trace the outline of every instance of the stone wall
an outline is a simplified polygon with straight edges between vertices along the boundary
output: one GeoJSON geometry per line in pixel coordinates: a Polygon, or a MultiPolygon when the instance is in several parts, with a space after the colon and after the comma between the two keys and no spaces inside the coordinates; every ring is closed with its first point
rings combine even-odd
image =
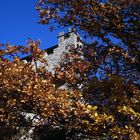
{"type": "Polygon", "coordinates": [[[48,67],[47,67],[49,72],[53,72],[55,67],[60,63],[61,59],[61,57],[63,57],[65,53],[67,53],[69,49],[68,48],[68,47],[73,46],[75,47],[73,48],[77,48],[79,46],[83,46],[79,35],[73,30],[71,29],[69,29],[69,32],[65,34],[64,33],[64,32],[59,33],[58,40],[58,47],[53,50],[53,53],[48,55],[46,52],[45,57],[48,62],[48,67]]]}

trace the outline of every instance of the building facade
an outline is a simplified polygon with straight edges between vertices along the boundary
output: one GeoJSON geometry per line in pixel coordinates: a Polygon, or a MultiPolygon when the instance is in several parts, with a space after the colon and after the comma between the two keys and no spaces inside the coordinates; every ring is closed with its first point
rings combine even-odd
{"type": "MultiPolygon", "coordinates": [[[[67,33],[61,32],[59,33],[58,38],[58,45],[56,45],[45,50],[44,49],[45,53],[44,56],[47,61],[48,65],[47,67],[48,71],[53,73],[54,72],[54,68],[60,63],[64,55],[69,52],[70,48],[71,47],[75,48],[75,49],[79,47],[80,48],[82,48],[83,47],[82,40],[79,35],[79,34],[76,33],[75,30],[70,28],[68,32],[67,33]]],[[[25,57],[21,60],[28,61],[32,61],[32,57],[30,56],[26,56],[28,57],[25,57]]],[[[41,65],[40,64],[40,62],[37,62],[37,66],[41,65]]]]}

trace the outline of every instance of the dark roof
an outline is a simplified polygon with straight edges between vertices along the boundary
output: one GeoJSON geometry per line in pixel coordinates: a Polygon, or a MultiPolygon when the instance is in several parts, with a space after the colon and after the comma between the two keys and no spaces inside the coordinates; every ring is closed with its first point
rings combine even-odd
{"type": "Polygon", "coordinates": [[[28,62],[32,61],[32,55],[27,56],[20,59],[22,60],[27,60],[28,62]]]}
{"type": "MultiPolygon", "coordinates": [[[[58,45],[55,45],[51,47],[44,50],[46,52],[47,52],[48,55],[53,53],[54,49],[58,47],[58,45]]],[[[28,62],[32,61],[32,55],[28,55],[28,56],[22,58],[21,60],[27,60],[28,62]]]]}
{"type": "Polygon", "coordinates": [[[44,51],[48,53],[48,55],[53,53],[53,50],[59,46],[57,45],[55,45],[51,47],[44,50],[44,51]]]}

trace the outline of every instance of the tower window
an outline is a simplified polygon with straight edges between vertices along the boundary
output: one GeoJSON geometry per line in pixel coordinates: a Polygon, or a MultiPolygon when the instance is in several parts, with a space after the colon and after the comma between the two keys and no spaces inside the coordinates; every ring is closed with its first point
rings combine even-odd
{"type": "Polygon", "coordinates": [[[66,34],[64,37],[64,39],[68,39],[70,36],[70,34],[66,34]]]}

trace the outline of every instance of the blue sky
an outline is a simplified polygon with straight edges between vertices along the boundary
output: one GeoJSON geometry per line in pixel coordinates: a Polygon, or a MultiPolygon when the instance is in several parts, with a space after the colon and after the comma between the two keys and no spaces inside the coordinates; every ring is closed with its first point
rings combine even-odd
{"type": "Polygon", "coordinates": [[[61,30],[58,30],[54,32],[50,32],[47,26],[38,24],[37,21],[39,20],[38,13],[35,9],[35,5],[38,0],[0,0],[0,43],[10,43],[14,45],[26,45],[26,41],[27,41],[29,37],[35,40],[39,39],[41,40],[41,44],[40,48],[43,49],[50,47],[57,44],[57,40],[58,32],[61,30]]]}

